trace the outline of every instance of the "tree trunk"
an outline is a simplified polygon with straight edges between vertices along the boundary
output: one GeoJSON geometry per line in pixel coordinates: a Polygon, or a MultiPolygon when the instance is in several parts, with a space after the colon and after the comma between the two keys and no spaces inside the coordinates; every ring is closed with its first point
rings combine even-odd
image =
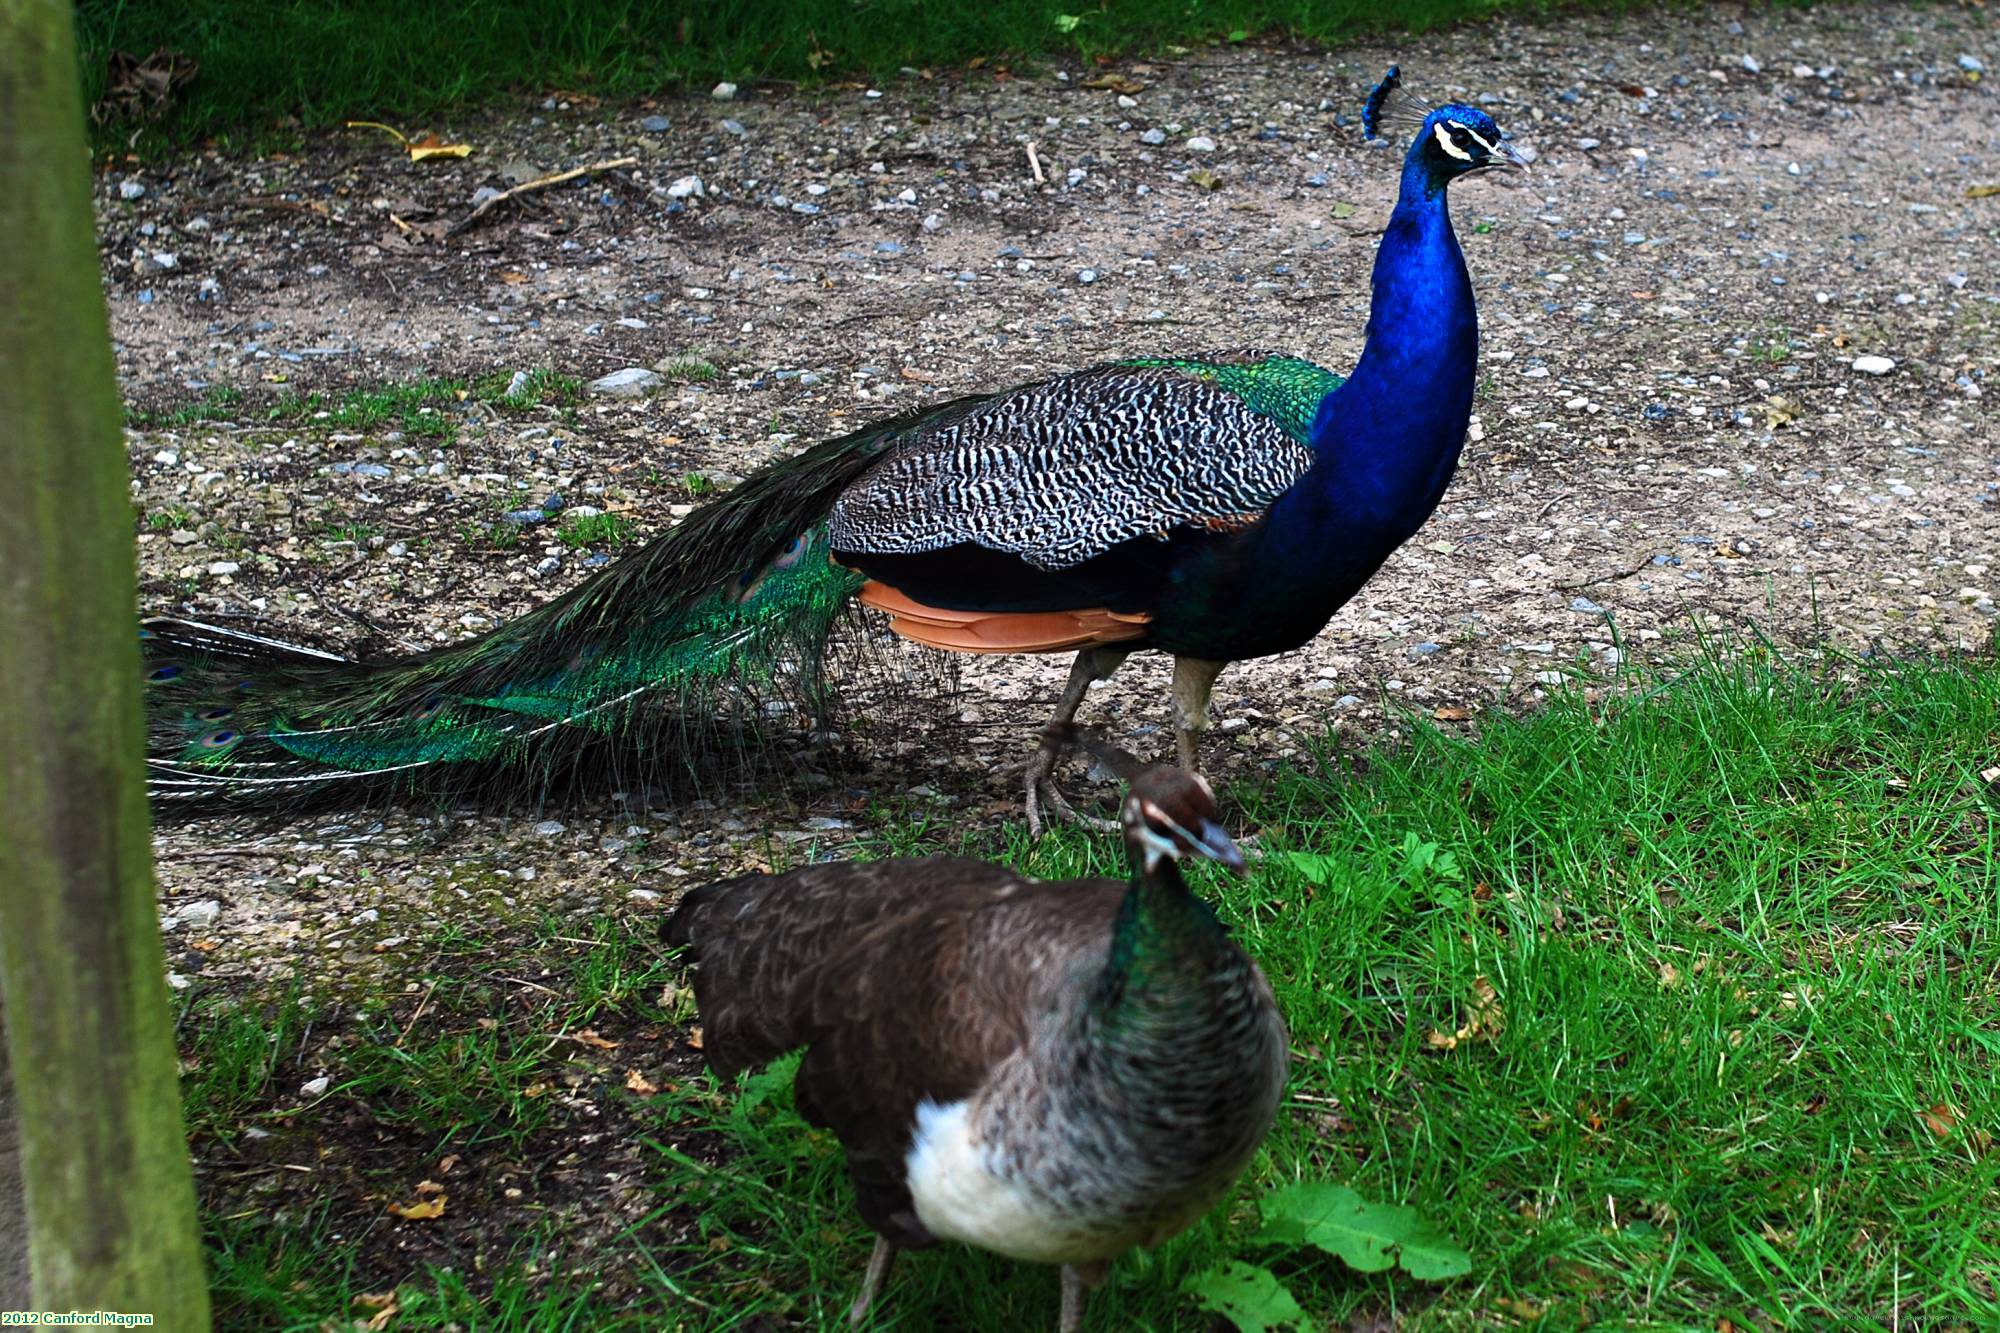
{"type": "Polygon", "coordinates": [[[191,1175],[181,1117],[143,787],[142,715],[127,464],[96,251],[71,10],[65,0],[0,0],[0,437],[0,833],[0,1008],[6,1019],[35,1307],[152,1313],[155,1328],[205,1330],[209,1322],[191,1175]]]}

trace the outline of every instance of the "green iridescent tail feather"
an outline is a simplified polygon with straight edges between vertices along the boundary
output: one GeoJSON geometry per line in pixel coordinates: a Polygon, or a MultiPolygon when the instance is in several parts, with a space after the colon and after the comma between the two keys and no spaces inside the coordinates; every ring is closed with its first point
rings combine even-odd
{"type": "Polygon", "coordinates": [[[550,604],[469,642],[410,656],[358,662],[222,627],[159,619],[143,626],[148,692],[150,787],[158,808],[277,807],[395,792],[449,795],[476,787],[535,791],[579,772],[645,782],[692,777],[757,744],[771,714],[815,716],[825,704],[822,671],[827,639],[863,578],[829,558],[823,519],[836,494],[909,429],[966,411],[981,399],[966,399],[825,443],[753,477],[641,549],[550,604]]]}

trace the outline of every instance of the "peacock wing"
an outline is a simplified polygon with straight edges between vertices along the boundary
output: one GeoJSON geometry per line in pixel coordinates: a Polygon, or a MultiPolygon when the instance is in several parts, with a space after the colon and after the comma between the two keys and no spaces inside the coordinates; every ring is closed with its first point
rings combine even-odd
{"type": "Polygon", "coordinates": [[[1260,353],[1225,353],[1204,357],[1143,360],[1106,365],[1005,392],[906,435],[838,496],[831,513],[828,539],[837,554],[913,555],[968,544],[1012,555],[1041,570],[1069,569],[1128,540],[1185,526],[1233,529],[1253,523],[1312,466],[1311,428],[1319,403],[1341,380],[1309,362],[1260,353]]]}

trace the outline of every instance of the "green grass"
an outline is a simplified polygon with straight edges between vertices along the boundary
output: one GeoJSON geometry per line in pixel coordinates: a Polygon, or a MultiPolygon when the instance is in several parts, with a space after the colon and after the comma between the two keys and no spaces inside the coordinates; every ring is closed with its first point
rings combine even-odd
{"type": "MultiPolygon", "coordinates": [[[[1326,43],[1380,30],[1421,31],[1504,12],[1534,14],[1564,8],[1560,0],[1413,0],[1390,8],[1364,0],[1194,0],[1172,5],[1120,0],[1085,6],[1069,0],[989,0],[981,4],[890,0],[858,5],[850,0],[722,0],[702,5],[606,0],[588,5],[556,5],[534,0],[440,0],[417,15],[390,0],[353,0],[332,6],[299,0],[208,0],[186,6],[85,0],[76,7],[87,100],[104,93],[106,57],[115,49],[141,56],[166,45],[200,62],[200,76],[183,90],[159,133],[172,142],[247,132],[252,142],[268,140],[284,118],[307,127],[334,125],[347,118],[402,121],[409,130],[442,112],[507,93],[556,89],[619,99],[687,87],[704,90],[716,81],[886,79],[905,66],[932,67],[1058,54],[1087,57],[1153,52],[1275,32],[1326,43]]],[[[104,129],[106,143],[126,141],[128,126],[104,129]]],[[[1629,0],[1597,0],[1591,9],[1638,7],[1629,0]]]]}
{"type": "Polygon", "coordinates": [[[255,405],[239,389],[213,385],[194,401],[163,409],[127,409],[128,422],[137,429],[180,428],[220,421],[279,425],[308,423],[339,430],[370,431],[386,426],[415,438],[448,444],[457,438],[458,422],[451,410],[470,400],[507,412],[526,412],[542,406],[569,408],[582,400],[584,392],[581,379],[544,368],[526,372],[521,388],[511,394],[513,375],[500,371],[471,382],[447,378],[428,378],[326,392],[289,392],[255,405]]]}
{"type": "Polygon", "coordinates": [[[614,550],[628,543],[634,535],[637,525],[632,519],[618,514],[601,512],[590,515],[566,515],[555,533],[556,541],[573,549],[600,546],[614,550]]]}
{"type": "MultiPolygon", "coordinates": [[[[1528,717],[1490,715],[1467,737],[1408,718],[1400,741],[1359,757],[1325,744],[1311,762],[1232,795],[1267,855],[1246,880],[1200,879],[1272,980],[1298,1053],[1279,1123],[1238,1194],[1180,1240],[1118,1263],[1088,1326],[1164,1330],[1205,1327],[1182,1283],[1226,1258],[1270,1265],[1320,1328],[1390,1311],[1410,1330],[1533,1327],[1984,1330],[2000,1320],[2000,910],[2000,793],[1979,775],[2000,760],[2000,665],[1989,659],[1797,668],[1753,648],[1727,660],[1705,657],[1676,679],[1625,677],[1599,698],[1568,692],[1528,717]],[[1255,1248],[1258,1197],[1297,1179],[1344,1183],[1371,1200],[1411,1205],[1474,1256],[1471,1275],[1442,1285],[1346,1271],[1330,1260],[1255,1248]]],[[[441,1329],[482,1309],[481,1329],[838,1327],[868,1250],[835,1145],[796,1117],[782,1063],[732,1091],[694,1074],[637,1103],[609,1078],[586,1098],[626,1113],[653,1210],[596,1247],[587,1265],[491,1266],[466,1295],[459,1277],[413,1265],[410,1328],[441,1329]],[[719,1165],[672,1146],[693,1136],[722,1151],[719,1165]]],[[[538,977],[552,998],[531,1020],[455,985],[426,1000],[442,1032],[498,1016],[509,1030],[453,1047],[425,1026],[392,1057],[410,1007],[370,1016],[330,1077],[438,1140],[549,1134],[563,1121],[523,1121],[521,1088],[554,1075],[534,1036],[591,1022],[607,1032],[687,1016],[644,922],[563,928],[589,948],[541,973],[503,956],[483,967],[538,977]]],[[[306,1328],[349,1313],[357,1239],[309,1219],[211,1218],[212,1252],[238,1328],[306,1328]]],[[[876,1327],[1008,1330],[1047,1325],[1056,1311],[1053,1275],[948,1245],[901,1261],[876,1327]]],[[[209,1053],[187,1080],[196,1139],[259,1119],[260,1023],[275,1050],[297,1044],[300,1020],[280,1007],[252,1020],[220,1008],[196,1011],[183,1044],[209,1053]]],[[[966,849],[1045,876],[1122,871],[1112,842],[1065,829],[1039,843],[965,835],[947,817],[881,810],[876,853],[966,849]]],[[[529,1228],[519,1254],[567,1241],[529,1228]]]]}

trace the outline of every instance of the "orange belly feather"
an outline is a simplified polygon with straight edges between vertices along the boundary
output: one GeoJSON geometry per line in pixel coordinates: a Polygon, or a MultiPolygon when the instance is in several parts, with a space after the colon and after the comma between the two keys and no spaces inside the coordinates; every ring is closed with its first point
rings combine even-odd
{"type": "Polygon", "coordinates": [[[870,581],[859,590],[859,601],[890,616],[890,628],[901,637],[947,651],[975,653],[1027,653],[1062,651],[1144,637],[1149,615],[1119,613],[1100,608],[1042,612],[959,611],[929,607],[880,582],[870,581]]]}

